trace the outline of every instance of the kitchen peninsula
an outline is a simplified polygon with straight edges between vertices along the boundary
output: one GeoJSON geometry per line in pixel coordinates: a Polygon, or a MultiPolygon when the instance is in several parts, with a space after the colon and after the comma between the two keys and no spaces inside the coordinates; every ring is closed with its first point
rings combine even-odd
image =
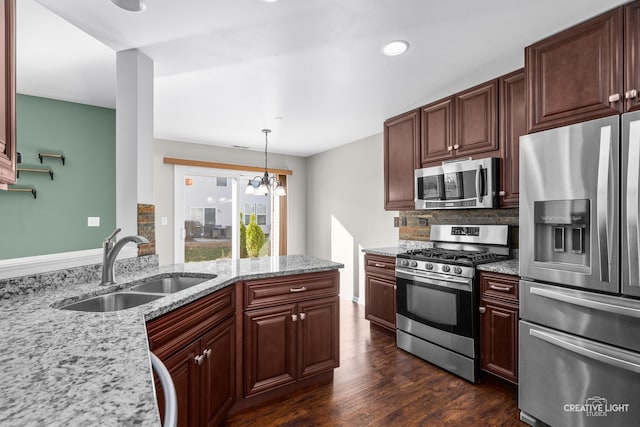
{"type": "MultiPolygon", "coordinates": [[[[0,411],[0,419],[11,425],[63,425],[71,422],[75,425],[159,425],[159,416],[151,371],[146,323],[200,298],[244,281],[328,272],[342,268],[342,264],[302,255],[285,256],[208,262],[163,267],[151,266],[143,271],[118,275],[118,284],[108,288],[100,286],[95,278],[89,283],[65,285],[64,273],[53,275],[57,278],[40,289],[22,288],[18,293],[15,279],[0,281],[0,321],[4,327],[0,339],[0,359],[3,368],[0,372],[0,393],[8,398],[0,411]],[[63,310],[59,308],[89,295],[102,294],[160,273],[174,274],[183,273],[216,276],[200,284],[132,309],[112,312],[98,313],[63,310]]],[[[42,284],[34,277],[27,280],[36,288],[42,284]]]]}

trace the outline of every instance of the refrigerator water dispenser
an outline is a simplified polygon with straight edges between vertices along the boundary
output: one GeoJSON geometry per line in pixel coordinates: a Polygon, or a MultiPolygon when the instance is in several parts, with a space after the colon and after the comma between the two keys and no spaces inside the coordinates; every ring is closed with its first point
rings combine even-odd
{"type": "Polygon", "coordinates": [[[585,199],[573,200],[534,201],[535,227],[535,237],[534,260],[540,262],[549,262],[588,267],[590,257],[588,243],[590,239],[590,201],[585,199]]]}

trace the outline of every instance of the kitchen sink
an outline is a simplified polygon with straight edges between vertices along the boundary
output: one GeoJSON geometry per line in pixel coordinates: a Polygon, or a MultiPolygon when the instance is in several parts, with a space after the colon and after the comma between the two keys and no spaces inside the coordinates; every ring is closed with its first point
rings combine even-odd
{"type": "Polygon", "coordinates": [[[117,292],[119,293],[112,293],[90,298],[61,307],[60,309],[89,312],[109,312],[127,309],[142,305],[163,297],[162,295],[158,295],[137,293],[117,292]]]}
{"type": "Polygon", "coordinates": [[[215,275],[209,275],[207,278],[187,276],[176,276],[160,278],[129,288],[128,290],[137,292],[160,293],[165,294],[178,292],[186,289],[216,277],[215,275]]]}

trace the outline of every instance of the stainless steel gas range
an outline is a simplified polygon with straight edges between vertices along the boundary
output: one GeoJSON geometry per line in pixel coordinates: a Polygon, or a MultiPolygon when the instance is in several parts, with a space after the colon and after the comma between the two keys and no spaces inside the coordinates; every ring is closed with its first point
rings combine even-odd
{"type": "Polygon", "coordinates": [[[475,265],[508,259],[512,256],[509,244],[509,228],[505,225],[432,225],[431,230],[432,248],[414,250],[399,254],[396,261],[397,309],[397,346],[419,357],[443,368],[472,382],[476,381],[478,366],[478,290],[475,265]]]}

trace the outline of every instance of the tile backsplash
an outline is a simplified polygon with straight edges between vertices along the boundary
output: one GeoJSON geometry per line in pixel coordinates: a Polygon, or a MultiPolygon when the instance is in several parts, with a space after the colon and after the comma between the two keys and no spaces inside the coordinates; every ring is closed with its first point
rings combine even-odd
{"type": "Polygon", "coordinates": [[[515,208],[511,209],[480,209],[458,210],[436,210],[414,211],[405,211],[399,212],[399,239],[410,241],[430,241],[430,235],[431,225],[436,224],[459,224],[463,225],[467,224],[472,225],[478,224],[483,225],[488,224],[507,225],[511,225],[511,237],[512,247],[517,249],[519,246],[518,228],[519,222],[519,209],[515,208]]]}

